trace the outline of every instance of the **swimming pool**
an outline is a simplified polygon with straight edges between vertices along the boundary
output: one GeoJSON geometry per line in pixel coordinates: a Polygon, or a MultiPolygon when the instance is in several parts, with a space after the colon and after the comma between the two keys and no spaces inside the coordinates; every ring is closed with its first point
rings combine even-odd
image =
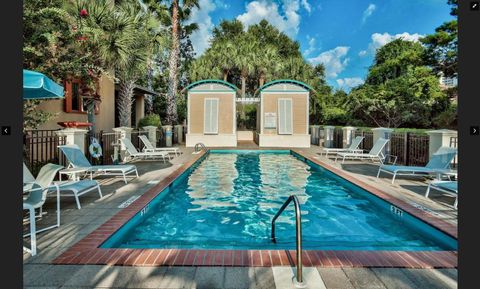
{"type": "Polygon", "coordinates": [[[290,151],[218,151],[214,150],[198,161],[174,181],[172,185],[166,188],[143,209],[102,244],[100,248],[183,248],[206,249],[295,249],[295,222],[293,206],[287,209],[277,222],[277,244],[270,241],[271,221],[278,209],[291,194],[299,196],[302,213],[303,241],[304,249],[319,250],[386,250],[419,251],[456,250],[457,244],[455,239],[348,181],[290,151]]]}

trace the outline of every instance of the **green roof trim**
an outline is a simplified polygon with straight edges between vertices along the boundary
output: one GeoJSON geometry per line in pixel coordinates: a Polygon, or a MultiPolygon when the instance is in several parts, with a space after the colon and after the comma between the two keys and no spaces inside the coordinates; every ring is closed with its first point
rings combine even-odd
{"type": "Polygon", "coordinates": [[[202,80],[194,82],[185,87],[184,90],[190,90],[199,85],[212,83],[221,84],[227,86],[233,90],[235,92],[237,92],[239,89],[234,85],[228,82],[222,80],[214,79],[205,79],[207,80],[202,80]]]}
{"type": "Polygon", "coordinates": [[[258,92],[260,92],[271,86],[275,85],[276,84],[283,84],[281,83],[288,84],[292,84],[297,85],[307,90],[310,90],[314,92],[316,91],[309,85],[303,82],[291,79],[277,79],[279,80],[274,80],[269,82],[265,84],[261,87],[255,92],[255,96],[258,92]]]}

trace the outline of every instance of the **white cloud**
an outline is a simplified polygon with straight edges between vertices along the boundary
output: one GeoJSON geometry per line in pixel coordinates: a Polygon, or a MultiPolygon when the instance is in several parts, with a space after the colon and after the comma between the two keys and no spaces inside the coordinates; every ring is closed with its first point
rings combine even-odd
{"type": "Polygon", "coordinates": [[[271,24],[284,33],[291,37],[295,37],[297,35],[301,18],[299,13],[300,7],[303,7],[306,11],[310,13],[311,7],[307,0],[283,0],[281,5],[271,1],[266,0],[250,1],[246,6],[246,12],[238,16],[237,19],[243,23],[247,27],[251,25],[259,23],[263,19],[267,20],[271,24]]]}
{"type": "Polygon", "coordinates": [[[354,78],[349,78],[337,79],[336,81],[339,87],[342,88],[349,90],[350,89],[364,83],[364,81],[362,78],[358,77],[352,77],[354,78]]]}
{"type": "MultiPolygon", "coordinates": [[[[230,4],[225,2],[222,0],[215,0],[214,3],[217,8],[224,9],[228,9],[230,8],[230,4]]],[[[200,8],[202,8],[201,5],[200,8]]]]}
{"type": "Polygon", "coordinates": [[[302,7],[310,14],[312,10],[311,6],[308,2],[307,0],[302,0],[301,3],[302,7]]]}
{"type": "Polygon", "coordinates": [[[209,13],[216,9],[215,3],[208,0],[200,0],[199,3],[200,9],[194,7],[192,10],[191,17],[187,23],[197,23],[198,29],[191,34],[190,39],[194,48],[194,49],[198,56],[202,54],[206,49],[209,45],[209,41],[212,35],[212,30],[214,26],[211,18],[209,13]]]}
{"type": "Polygon", "coordinates": [[[360,51],[359,56],[364,56],[370,53],[374,54],[376,50],[394,40],[399,39],[416,42],[421,38],[425,36],[417,33],[411,34],[407,32],[402,33],[393,35],[390,34],[385,32],[384,34],[376,33],[372,34],[371,38],[372,40],[369,45],[367,50],[360,51]]]}
{"type": "Polygon", "coordinates": [[[372,15],[376,8],[377,7],[373,4],[369,4],[369,5],[365,11],[363,12],[362,23],[366,23],[365,22],[367,19],[368,18],[372,15]]]}
{"type": "Polygon", "coordinates": [[[323,52],[316,57],[311,58],[307,59],[313,64],[317,64],[320,63],[324,64],[327,77],[335,78],[339,73],[343,71],[348,64],[349,58],[346,57],[350,47],[340,46],[330,50],[323,52]]]}
{"type": "Polygon", "coordinates": [[[307,49],[304,52],[304,56],[307,56],[314,52],[317,48],[316,47],[316,39],[313,37],[309,37],[311,36],[307,35],[308,45],[309,45],[307,49]]]}

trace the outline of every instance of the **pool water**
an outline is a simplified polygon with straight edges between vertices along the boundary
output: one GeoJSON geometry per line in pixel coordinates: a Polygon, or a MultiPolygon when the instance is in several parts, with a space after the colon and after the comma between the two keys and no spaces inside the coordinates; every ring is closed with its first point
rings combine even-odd
{"type": "Polygon", "coordinates": [[[293,194],[299,198],[301,208],[304,249],[341,250],[456,250],[456,240],[408,214],[397,210],[388,203],[321,167],[289,151],[213,151],[176,180],[174,184],[162,192],[141,212],[133,218],[101,246],[107,248],[172,248],[245,249],[295,249],[295,216],[293,203],[288,207],[276,223],[276,244],[271,241],[271,220],[283,203],[293,194]]]}

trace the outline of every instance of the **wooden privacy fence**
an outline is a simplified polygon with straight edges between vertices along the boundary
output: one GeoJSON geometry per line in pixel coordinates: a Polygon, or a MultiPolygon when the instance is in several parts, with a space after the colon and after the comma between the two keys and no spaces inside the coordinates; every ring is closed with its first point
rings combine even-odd
{"type": "Polygon", "coordinates": [[[48,163],[53,163],[65,165],[66,161],[63,155],[59,151],[57,147],[65,144],[65,136],[58,136],[55,132],[58,130],[28,130],[24,131],[23,140],[23,146],[24,162],[34,176],[36,176],[42,166],[48,163]]]}

